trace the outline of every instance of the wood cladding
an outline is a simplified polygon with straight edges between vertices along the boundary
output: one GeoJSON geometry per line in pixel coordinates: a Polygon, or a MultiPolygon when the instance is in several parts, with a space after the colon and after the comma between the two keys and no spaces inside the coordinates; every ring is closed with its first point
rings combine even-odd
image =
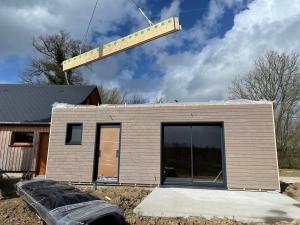
{"type": "Polygon", "coordinates": [[[48,148],[49,137],[49,133],[40,133],[39,144],[38,162],[37,165],[37,175],[45,175],[46,169],[47,160],[48,148]]]}
{"type": "Polygon", "coordinates": [[[91,182],[92,178],[97,124],[114,123],[121,123],[121,129],[119,182],[137,184],[160,184],[161,164],[161,123],[174,122],[222,122],[224,126],[225,158],[227,188],[238,189],[245,188],[279,190],[278,169],[272,103],[265,104],[207,105],[180,104],[171,106],[162,104],[153,106],[142,105],[130,106],[80,107],[66,108],[53,108],[47,172],[47,178],[65,181],[72,181],[91,182]],[[65,128],[67,123],[77,123],[83,123],[83,138],[82,145],[74,147],[64,145],[65,128]]]}
{"type": "Polygon", "coordinates": [[[0,125],[0,169],[5,171],[14,172],[21,172],[34,171],[36,170],[36,166],[38,154],[39,139],[40,133],[46,133],[50,130],[48,125],[44,126],[30,126],[8,125],[0,125]],[[33,141],[32,146],[12,146],[11,144],[12,132],[33,132],[33,141]]]}
{"type": "Polygon", "coordinates": [[[144,44],[151,41],[175,32],[180,30],[179,17],[172,17],[165,20],[147,28],[138,31],[134,33],[114,41],[108,43],[104,45],[81,54],[77,56],[64,61],[63,64],[63,71],[66,71],[104,58],[118,53],[134,47],[140,45],[144,44]]]}

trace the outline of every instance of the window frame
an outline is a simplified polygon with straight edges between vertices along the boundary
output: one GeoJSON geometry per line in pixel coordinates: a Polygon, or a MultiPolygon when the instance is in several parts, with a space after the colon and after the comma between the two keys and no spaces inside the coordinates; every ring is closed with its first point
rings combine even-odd
{"type": "MultiPolygon", "coordinates": [[[[65,145],[82,145],[82,141],[83,129],[83,123],[67,123],[66,125],[65,140],[65,145]],[[69,135],[68,136],[68,131],[70,132],[74,131],[70,128],[73,126],[81,126],[81,132],[80,141],[73,141],[67,142],[68,138],[69,135]]],[[[72,133],[70,134],[71,136],[72,134],[72,133]]]]}
{"type": "Polygon", "coordinates": [[[12,147],[33,147],[34,141],[34,131],[12,131],[11,135],[10,144],[9,146],[12,147]],[[16,134],[32,134],[32,141],[30,142],[16,142],[15,140],[16,134]]]}
{"type": "Polygon", "coordinates": [[[160,122],[160,176],[160,184],[163,185],[177,185],[194,186],[223,187],[227,188],[227,169],[226,162],[225,135],[225,125],[224,121],[164,121],[160,122]],[[189,184],[183,184],[183,182],[166,182],[165,183],[163,170],[164,166],[164,152],[163,148],[164,138],[164,126],[201,126],[203,125],[205,126],[210,125],[219,125],[222,127],[221,138],[222,166],[223,174],[222,172],[223,178],[223,182],[221,183],[205,182],[201,182],[193,184],[187,183],[189,184]]]}

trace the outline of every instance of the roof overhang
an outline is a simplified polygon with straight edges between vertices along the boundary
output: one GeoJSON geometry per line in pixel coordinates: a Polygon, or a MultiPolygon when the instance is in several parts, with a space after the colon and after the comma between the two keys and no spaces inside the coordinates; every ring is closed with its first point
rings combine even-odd
{"type": "Polygon", "coordinates": [[[31,125],[38,126],[50,126],[50,122],[0,122],[0,125],[14,125],[27,126],[31,125]]]}

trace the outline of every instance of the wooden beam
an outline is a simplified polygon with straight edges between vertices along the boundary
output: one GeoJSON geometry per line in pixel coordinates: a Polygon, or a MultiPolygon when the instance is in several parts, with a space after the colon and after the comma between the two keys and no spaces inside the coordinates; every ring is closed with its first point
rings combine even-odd
{"type": "Polygon", "coordinates": [[[180,30],[179,17],[172,17],[144,29],[138,31],[125,37],[119,39],[108,43],[104,45],[81,54],[77,56],[64,61],[63,64],[63,71],[65,71],[79,67],[93,62],[104,58],[118,53],[134,47],[151,41],[175,32],[180,30]]]}

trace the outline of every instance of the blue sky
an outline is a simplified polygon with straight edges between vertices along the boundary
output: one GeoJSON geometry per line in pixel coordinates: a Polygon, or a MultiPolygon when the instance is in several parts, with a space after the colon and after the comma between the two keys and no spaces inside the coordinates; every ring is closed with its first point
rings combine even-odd
{"type": "MultiPolygon", "coordinates": [[[[135,0],[143,9],[149,18],[155,22],[170,16],[179,16],[183,30],[177,33],[135,48],[109,58],[93,63],[92,69],[81,69],[87,83],[96,84],[102,84],[109,88],[116,87],[129,94],[138,94],[151,101],[160,97],[170,100],[177,99],[181,101],[202,101],[226,99],[228,87],[233,77],[245,75],[251,68],[255,59],[263,55],[267,50],[286,51],[299,51],[300,1],[294,0],[196,0],[135,0]]],[[[0,83],[16,83],[20,82],[19,76],[35,54],[31,45],[31,37],[57,32],[62,29],[68,31],[75,39],[82,39],[85,30],[95,1],[72,0],[29,0],[25,1],[13,0],[9,1],[1,0],[0,15],[0,25],[2,32],[0,39],[0,83]]],[[[100,0],[89,32],[88,41],[91,45],[96,46],[128,34],[136,30],[148,26],[147,22],[129,0],[100,0]]]]}

